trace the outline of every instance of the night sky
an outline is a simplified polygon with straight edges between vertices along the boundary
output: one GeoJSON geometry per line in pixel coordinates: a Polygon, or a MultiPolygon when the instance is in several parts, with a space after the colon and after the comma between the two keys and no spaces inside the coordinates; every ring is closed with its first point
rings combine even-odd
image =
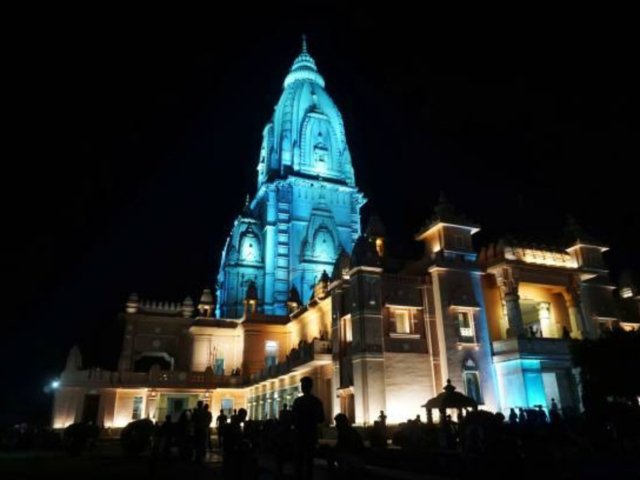
{"type": "Polygon", "coordinates": [[[50,399],[41,388],[62,371],[69,347],[79,344],[86,365],[115,368],[123,329],[117,318],[129,293],[136,290],[143,298],[179,301],[214,283],[222,246],[247,195],[255,192],[257,163],[262,131],[278,101],[287,71],[300,49],[300,35],[307,32],[310,50],[344,119],[358,185],[370,201],[362,213],[375,209],[389,229],[391,254],[410,255],[417,249],[413,237],[431,213],[441,190],[459,210],[484,227],[475,238],[477,247],[508,234],[524,240],[552,244],[562,241],[567,215],[574,215],[585,230],[612,247],[607,256],[614,278],[622,269],[640,270],[638,180],[634,169],[639,157],[637,77],[633,70],[637,57],[622,25],[613,35],[600,24],[523,27],[515,21],[508,29],[483,24],[443,23],[440,18],[405,12],[369,14],[313,4],[290,15],[284,7],[241,15],[213,14],[181,23],[144,17],[128,20],[87,13],[83,21],[58,10],[54,16],[29,17],[11,43],[12,51],[5,63],[11,86],[2,92],[9,104],[9,141],[18,148],[3,149],[3,230],[2,269],[6,281],[0,350],[3,374],[1,421],[46,417],[50,399]]]}

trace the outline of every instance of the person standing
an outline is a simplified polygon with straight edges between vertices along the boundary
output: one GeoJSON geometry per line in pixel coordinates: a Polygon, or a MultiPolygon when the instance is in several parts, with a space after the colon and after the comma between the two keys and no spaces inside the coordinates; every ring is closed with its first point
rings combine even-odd
{"type": "Polygon", "coordinates": [[[204,417],[203,421],[206,426],[206,447],[209,451],[209,452],[213,451],[213,447],[211,439],[211,426],[213,419],[209,404],[208,403],[204,405],[204,417]]]}
{"type": "Polygon", "coordinates": [[[223,439],[225,431],[227,424],[227,417],[225,414],[223,409],[221,409],[219,414],[216,419],[216,425],[218,437],[218,446],[222,451],[223,445],[223,439]]]}
{"type": "Polygon", "coordinates": [[[228,479],[240,477],[239,473],[243,468],[243,463],[252,459],[251,446],[244,434],[243,427],[247,416],[247,412],[244,408],[240,408],[236,414],[232,416],[231,422],[225,427],[223,454],[223,478],[228,479]]]}
{"type": "Polygon", "coordinates": [[[324,423],[325,419],[324,415],[323,404],[316,396],[312,395],[313,382],[312,378],[307,376],[302,378],[300,382],[303,395],[295,399],[292,407],[292,411],[294,432],[294,453],[296,478],[305,480],[309,480],[313,478],[313,464],[316,445],[318,438],[318,425],[324,423]]]}
{"type": "Polygon", "coordinates": [[[197,406],[192,417],[194,432],[195,461],[201,463],[204,459],[206,453],[208,429],[207,416],[207,411],[205,410],[203,401],[198,401],[197,406]]]}

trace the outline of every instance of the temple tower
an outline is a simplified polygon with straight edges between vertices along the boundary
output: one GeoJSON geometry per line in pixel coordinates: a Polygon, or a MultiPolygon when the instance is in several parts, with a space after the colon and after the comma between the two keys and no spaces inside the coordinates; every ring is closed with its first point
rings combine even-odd
{"type": "Polygon", "coordinates": [[[294,286],[304,303],[308,300],[323,271],[330,272],[341,250],[350,253],[360,233],[360,208],[366,201],[355,185],[354,173],[341,114],[325,88],[325,81],[320,74],[303,38],[302,50],[285,78],[281,97],[270,120],[264,130],[258,165],[257,193],[248,202],[243,212],[236,221],[224,249],[218,276],[218,317],[241,318],[244,310],[243,299],[248,285],[253,282],[257,290],[259,312],[270,315],[287,315],[287,301],[294,286]]]}

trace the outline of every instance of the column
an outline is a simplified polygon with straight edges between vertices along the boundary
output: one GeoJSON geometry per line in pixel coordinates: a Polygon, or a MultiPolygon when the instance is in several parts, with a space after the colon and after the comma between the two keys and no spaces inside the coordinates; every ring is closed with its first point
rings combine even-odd
{"type": "Polygon", "coordinates": [[[519,291],[519,282],[511,268],[504,268],[497,276],[498,283],[503,301],[505,305],[505,313],[508,321],[507,334],[507,338],[513,338],[525,335],[521,309],[519,301],[520,300],[519,291]]]}
{"type": "Polygon", "coordinates": [[[588,332],[584,321],[578,289],[572,286],[564,294],[566,305],[569,315],[573,337],[581,339],[588,336],[588,332]]]}
{"type": "Polygon", "coordinates": [[[540,326],[543,338],[559,338],[558,331],[557,333],[555,324],[551,324],[551,315],[550,308],[551,306],[549,302],[539,302],[537,306],[538,310],[538,317],[540,322],[540,326]]]}
{"type": "Polygon", "coordinates": [[[386,399],[384,369],[382,316],[380,302],[381,268],[360,267],[351,271],[351,309],[353,344],[353,378],[356,424],[372,424],[377,417],[380,410],[386,410],[386,399]]]}

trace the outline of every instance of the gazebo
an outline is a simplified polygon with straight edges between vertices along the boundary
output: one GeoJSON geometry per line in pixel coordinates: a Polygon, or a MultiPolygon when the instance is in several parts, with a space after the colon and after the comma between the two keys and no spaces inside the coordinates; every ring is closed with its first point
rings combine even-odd
{"type": "Polygon", "coordinates": [[[439,412],[441,421],[445,418],[447,408],[448,409],[454,409],[458,410],[458,416],[460,419],[463,409],[470,409],[477,410],[478,406],[475,400],[461,393],[456,391],[456,387],[452,385],[451,380],[448,379],[442,393],[427,401],[422,407],[426,408],[427,418],[428,423],[433,423],[432,411],[436,408],[439,412]]]}

